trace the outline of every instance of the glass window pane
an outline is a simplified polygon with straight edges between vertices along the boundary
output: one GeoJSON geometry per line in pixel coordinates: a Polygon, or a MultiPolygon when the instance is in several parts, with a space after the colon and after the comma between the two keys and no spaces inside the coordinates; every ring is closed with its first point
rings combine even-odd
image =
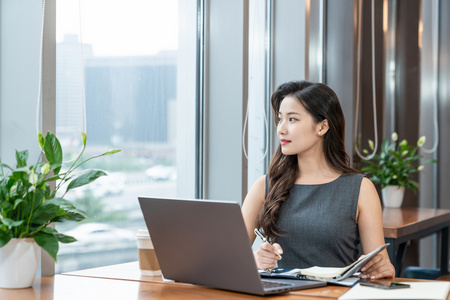
{"type": "Polygon", "coordinates": [[[266,56],[266,32],[265,28],[266,24],[266,9],[265,2],[256,0],[251,0],[249,4],[249,76],[248,109],[247,113],[248,147],[248,190],[254,184],[255,180],[266,172],[266,159],[268,154],[268,131],[269,127],[268,120],[270,112],[266,112],[266,102],[270,100],[265,98],[265,94],[266,56]]]}
{"type": "Polygon", "coordinates": [[[56,273],[111,264],[137,260],[136,240],[135,235],[138,229],[145,228],[137,197],[142,196],[172,197],[179,196],[194,197],[192,179],[195,173],[194,166],[186,161],[194,161],[195,145],[195,130],[184,131],[195,127],[194,113],[189,114],[189,109],[195,108],[195,88],[184,88],[195,86],[196,1],[187,1],[179,4],[177,0],[154,1],[146,0],[70,0],[57,2],[57,104],[56,133],[62,144],[65,160],[74,159],[81,149],[81,131],[87,131],[87,147],[83,159],[100,154],[112,148],[121,149],[120,153],[91,160],[81,167],[100,169],[109,173],[91,184],[68,191],[66,198],[88,213],[88,219],[80,223],[57,223],[58,230],[77,238],[78,242],[60,245],[56,273]],[[181,26],[181,19],[190,25],[181,26]],[[79,11],[81,6],[81,36],[79,11]],[[184,107],[188,107],[187,111],[179,113],[184,107]]]}

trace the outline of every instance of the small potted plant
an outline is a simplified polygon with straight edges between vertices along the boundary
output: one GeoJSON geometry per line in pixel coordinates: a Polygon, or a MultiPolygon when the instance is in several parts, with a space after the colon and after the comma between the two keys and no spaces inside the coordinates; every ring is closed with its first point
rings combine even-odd
{"type": "MultiPolygon", "coordinates": [[[[382,142],[379,154],[375,154],[371,159],[366,160],[367,166],[360,169],[367,174],[372,182],[381,185],[383,203],[385,207],[400,207],[402,204],[405,188],[411,189],[415,193],[419,188],[419,184],[411,178],[413,174],[421,171],[425,167],[421,163],[422,155],[418,153],[418,149],[424,145],[426,138],[423,136],[419,138],[415,146],[408,144],[407,140],[398,141],[398,135],[394,132],[391,137],[391,142],[386,139],[382,142]]],[[[369,139],[368,143],[371,150],[374,149],[374,142],[369,139]]],[[[436,162],[436,160],[427,160],[423,163],[432,162],[436,162]]],[[[367,149],[362,152],[368,153],[367,149]]]]}
{"type": "Polygon", "coordinates": [[[116,153],[121,150],[110,150],[102,154],[80,161],[86,147],[86,136],[82,131],[82,150],[65,172],[63,168],[63,155],[61,145],[54,134],[49,131],[45,137],[39,132],[39,143],[48,162],[42,162],[40,158],[36,164],[28,165],[28,150],[16,151],[16,158],[17,166],[13,168],[0,162],[0,288],[23,288],[31,286],[36,275],[41,247],[55,260],[59,249],[59,243],[71,243],[77,241],[73,237],[59,233],[56,229],[49,225],[56,222],[79,221],[86,219],[86,215],[82,210],[77,210],[72,203],[64,199],[65,194],[70,190],[90,183],[107,174],[100,170],[85,170],[76,172],[81,165],[92,159],[116,153]],[[65,191],[61,197],[57,197],[57,192],[64,187],[65,191]]]}

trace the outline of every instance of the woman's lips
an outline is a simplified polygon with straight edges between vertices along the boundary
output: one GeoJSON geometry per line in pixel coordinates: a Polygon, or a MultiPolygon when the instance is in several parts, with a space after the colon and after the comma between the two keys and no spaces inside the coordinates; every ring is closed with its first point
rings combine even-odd
{"type": "Polygon", "coordinates": [[[291,142],[290,140],[282,139],[280,141],[281,145],[285,145],[291,142]]]}

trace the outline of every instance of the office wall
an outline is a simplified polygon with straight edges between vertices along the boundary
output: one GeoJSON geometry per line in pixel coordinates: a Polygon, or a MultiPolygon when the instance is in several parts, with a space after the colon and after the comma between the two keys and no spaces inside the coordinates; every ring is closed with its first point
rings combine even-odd
{"type": "Polygon", "coordinates": [[[439,128],[440,132],[439,136],[440,140],[438,161],[439,159],[439,171],[438,175],[439,181],[439,188],[438,190],[439,200],[438,204],[441,208],[450,209],[450,202],[449,198],[450,192],[450,187],[448,183],[449,173],[450,159],[448,155],[450,151],[450,77],[450,1],[440,1],[440,16],[439,18],[440,22],[439,26],[440,30],[439,41],[439,79],[438,84],[439,88],[438,92],[439,106],[439,113],[438,117],[439,121],[439,128]]]}
{"type": "Polygon", "coordinates": [[[450,164],[450,159],[448,154],[450,151],[450,78],[450,1],[440,1],[439,14],[439,26],[440,30],[439,39],[439,52],[438,75],[438,101],[439,141],[439,146],[437,156],[439,162],[437,168],[437,176],[434,180],[438,180],[437,187],[437,204],[439,208],[450,209],[450,202],[449,198],[450,192],[449,180],[450,174],[449,168],[450,164]]]}
{"type": "MultiPolygon", "coordinates": [[[[6,0],[0,2],[0,157],[2,162],[15,166],[15,151],[29,150],[29,163],[35,163],[40,157],[40,150],[38,141],[37,132],[40,131],[44,133],[48,130],[54,132],[55,112],[55,49],[54,45],[55,21],[55,0],[48,0],[45,13],[46,17],[45,22],[46,29],[43,36],[43,6],[41,0],[6,0]],[[43,89],[39,87],[40,82],[47,83],[48,87],[43,89]],[[41,40],[42,36],[46,45],[41,52],[41,40]],[[44,61],[40,70],[40,60],[41,56],[44,61]],[[38,99],[40,102],[38,111],[37,109],[38,99]],[[42,70],[42,78],[38,75],[42,70]],[[44,105],[46,109],[42,109],[44,105]]],[[[43,250],[40,268],[38,274],[45,276],[54,274],[54,262],[48,254],[43,250]]]]}
{"type": "Polygon", "coordinates": [[[324,82],[334,90],[339,98],[346,122],[345,127],[345,144],[346,150],[350,157],[353,158],[353,133],[354,125],[355,84],[356,69],[355,67],[356,49],[355,28],[354,5],[353,1],[345,0],[340,0],[336,1],[327,1],[325,17],[325,38],[324,43],[325,51],[324,56],[325,62],[324,73],[324,82]]]}
{"type": "Polygon", "coordinates": [[[247,60],[248,12],[244,2],[238,0],[226,1],[214,0],[209,2],[208,10],[207,31],[206,93],[206,155],[207,159],[206,168],[206,185],[205,198],[217,200],[227,200],[241,202],[246,193],[246,173],[243,167],[242,135],[245,107],[247,99],[247,60]]]}
{"type": "Polygon", "coordinates": [[[291,0],[287,1],[278,1],[274,3],[274,35],[273,40],[274,54],[274,65],[273,69],[274,81],[274,88],[285,82],[295,80],[300,80],[305,79],[305,31],[305,0],[291,0]]]}
{"type": "Polygon", "coordinates": [[[15,155],[14,150],[30,150],[30,161],[37,161],[39,154],[39,150],[36,131],[36,104],[38,92],[40,42],[42,23],[42,6],[39,0],[6,0],[0,2],[0,133],[0,157],[3,163],[15,165],[15,155]]]}

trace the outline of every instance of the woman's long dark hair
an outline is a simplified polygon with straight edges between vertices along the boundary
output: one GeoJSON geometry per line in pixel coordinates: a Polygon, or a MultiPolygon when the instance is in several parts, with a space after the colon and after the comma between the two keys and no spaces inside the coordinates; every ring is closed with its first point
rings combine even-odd
{"type": "MultiPolygon", "coordinates": [[[[327,162],[332,169],[339,173],[361,173],[351,167],[349,157],[345,150],[345,119],[338,99],[334,91],[324,84],[305,81],[286,82],[278,87],[271,97],[271,104],[276,121],[278,118],[278,114],[281,102],[287,95],[297,99],[312,116],[316,124],[326,119],[328,120],[329,129],[323,137],[323,149],[327,162]]],[[[299,176],[298,160],[297,155],[286,155],[282,154],[280,145],[273,156],[269,169],[269,192],[267,196],[262,210],[259,216],[259,227],[262,228],[266,236],[273,240],[279,235],[281,230],[276,224],[279,216],[281,205],[288,199],[290,190],[299,176]]]]}

